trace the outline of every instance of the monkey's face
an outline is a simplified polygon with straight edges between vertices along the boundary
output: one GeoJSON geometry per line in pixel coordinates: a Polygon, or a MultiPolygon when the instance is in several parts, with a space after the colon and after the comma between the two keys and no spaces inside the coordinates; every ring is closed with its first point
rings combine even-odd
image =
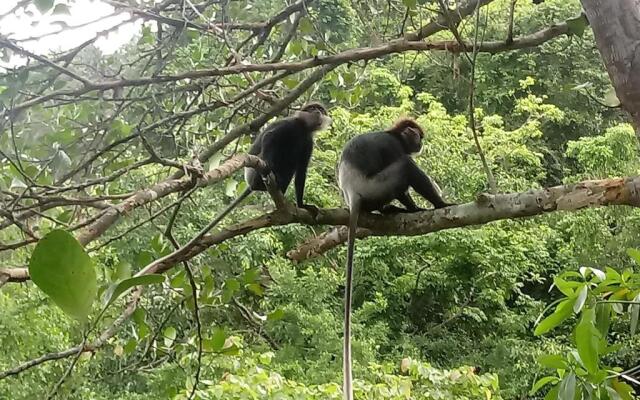
{"type": "Polygon", "coordinates": [[[298,116],[303,119],[310,128],[314,131],[318,131],[326,129],[331,125],[332,119],[328,116],[327,111],[324,106],[318,103],[312,103],[307,105],[306,105],[298,112],[298,116]]]}
{"type": "Polygon", "coordinates": [[[319,126],[320,126],[318,130],[323,130],[327,129],[331,126],[332,122],[332,118],[327,115],[320,114],[318,117],[320,120],[319,126]]]}
{"type": "Polygon", "coordinates": [[[424,134],[422,130],[418,127],[408,126],[402,130],[401,135],[405,144],[405,147],[409,153],[413,154],[418,153],[422,150],[422,141],[424,134]]]}

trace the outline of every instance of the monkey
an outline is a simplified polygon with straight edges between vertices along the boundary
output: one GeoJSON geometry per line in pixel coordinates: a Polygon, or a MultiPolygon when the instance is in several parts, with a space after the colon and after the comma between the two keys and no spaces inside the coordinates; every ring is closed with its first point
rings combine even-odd
{"type": "MultiPolygon", "coordinates": [[[[315,133],[330,127],[332,120],[328,115],[326,108],[319,102],[310,102],[304,106],[292,116],[278,120],[271,124],[256,137],[247,154],[258,156],[265,162],[269,170],[264,173],[271,172],[275,175],[277,188],[284,194],[295,174],[296,205],[315,214],[318,210],[314,205],[304,203],[304,192],[308,166],[312,153],[315,133]]],[[[209,230],[219,223],[223,218],[254,191],[267,191],[262,174],[253,168],[247,167],[244,171],[244,177],[248,187],[209,224],[209,230]]]]}
{"type": "MultiPolygon", "coordinates": [[[[258,156],[265,161],[270,170],[275,175],[278,189],[284,194],[295,174],[295,183],[296,205],[300,208],[314,209],[314,206],[303,203],[304,192],[308,166],[312,154],[314,134],[319,131],[326,129],[331,125],[332,121],[323,105],[316,102],[307,104],[291,118],[286,118],[276,122],[258,136],[249,150],[249,154],[258,156]]],[[[252,191],[265,191],[266,187],[260,174],[254,168],[245,168],[245,180],[252,191]]]]}
{"type": "Polygon", "coordinates": [[[355,236],[359,214],[363,211],[377,211],[387,214],[415,212],[425,210],[417,206],[408,191],[410,187],[427,200],[437,209],[447,207],[455,204],[446,202],[441,196],[439,188],[431,178],[420,169],[411,156],[421,151],[424,131],[412,118],[401,118],[391,127],[386,130],[366,133],[352,138],[344,147],[338,166],[338,183],[349,210],[349,218],[344,311],[343,368],[343,383],[344,399],[353,400],[351,348],[350,336],[351,332],[351,306],[355,236]],[[396,198],[405,208],[396,207],[390,204],[396,198]]]}

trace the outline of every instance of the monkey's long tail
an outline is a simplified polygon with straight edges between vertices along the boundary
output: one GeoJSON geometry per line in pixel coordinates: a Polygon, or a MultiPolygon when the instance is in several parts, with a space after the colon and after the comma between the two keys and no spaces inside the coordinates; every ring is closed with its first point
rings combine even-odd
{"type": "Polygon", "coordinates": [[[349,222],[346,276],[346,281],[344,305],[344,328],[343,351],[343,392],[345,400],[353,400],[352,373],[351,342],[351,316],[352,294],[353,268],[353,264],[357,223],[360,211],[360,199],[355,199],[351,201],[349,222]]]}

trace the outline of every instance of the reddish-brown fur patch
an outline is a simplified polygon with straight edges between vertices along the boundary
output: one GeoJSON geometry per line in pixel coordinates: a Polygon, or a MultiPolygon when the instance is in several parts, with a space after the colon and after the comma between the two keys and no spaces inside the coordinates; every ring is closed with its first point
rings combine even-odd
{"type": "Polygon", "coordinates": [[[406,117],[402,117],[395,122],[393,126],[387,129],[388,134],[389,133],[398,135],[408,128],[412,128],[418,130],[422,136],[424,136],[424,132],[422,128],[418,125],[416,121],[411,118],[406,117]]]}

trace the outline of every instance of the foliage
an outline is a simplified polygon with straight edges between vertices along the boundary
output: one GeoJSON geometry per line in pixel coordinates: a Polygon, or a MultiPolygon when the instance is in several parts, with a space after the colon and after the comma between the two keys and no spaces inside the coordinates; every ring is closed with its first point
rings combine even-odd
{"type": "MultiPolygon", "coordinates": [[[[211,185],[158,196],[154,190],[188,171],[194,177],[218,167],[232,155],[246,151],[266,112],[278,119],[310,99],[328,103],[334,126],[318,134],[304,200],[324,208],[343,206],[334,171],[343,144],[358,133],[387,128],[399,116],[414,115],[427,134],[423,153],[414,158],[453,202],[470,202],[489,187],[469,120],[473,112],[479,144],[501,192],[514,192],[588,179],[636,175],[639,169],[637,139],[619,110],[606,107],[612,90],[589,28],[585,29],[578,0],[516,1],[514,31],[517,38],[568,20],[571,32],[532,48],[477,54],[473,89],[475,109],[469,110],[471,64],[466,55],[443,51],[393,51],[371,59],[343,62],[293,97],[294,91],[318,70],[314,63],[344,51],[380,48],[420,29],[439,15],[438,2],[317,0],[279,20],[270,20],[296,2],[239,0],[228,2],[150,2],[131,1],[116,12],[147,12],[137,37],[113,54],[104,55],[95,41],[67,54],[45,54],[55,66],[0,44],[0,271],[30,267],[32,282],[0,282],[0,373],[44,354],[59,352],[111,332],[99,349],[42,364],[0,380],[0,398],[21,399],[43,398],[59,381],[58,398],[135,400],[153,398],[239,398],[340,398],[345,248],[341,247],[296,265],[285,255],[307,238],[319,236],[326,227],[295,224],[258,230],[218,243],[159,275],[138,275],[142,269],[186,243],[246,187],[239,172],[211,185]],[[110,221],[109,228],[82,247],[75,238],[93,229],[95,219],[110,221]],[[112,330],[130,304],[132,290],[143,292],[131,316],[112,330]],[[310,60],[310,68],[283,72],[272,66],[310,60]],[[150,195],[154,200],[144,203],[138,198],[117,210],[134,193],[150,195]],[[227,68],[239,68],[237,73],[207,75],[227,68]],[[91,322],[87,326],[67,317],[65,313],[91,322]],[[80,82],[76,75],[103,87],[80,82]],[[252,65],[263,70],[242,71],[252,65]]],[[[357,242],[353,326],[354,373],[357,399],[509,399],[576,398],[632,399],[621,372],[633,371],[638,362],[638,272],[608,267],[629,264],[625,248],[639,248],[640,211],[630,208],[606,207],[450,230],[417,237],[371,237],[357,242]]],[[[496,0],[481,8],[481,18],[467,17],[457,26],[463,38],[504,43],[511,0],[496,0]]],[[[74,15],[76,1],[35,0],[16,12],[29,25],[74,15]]],[[[255,192],[210,233],[223,235],[231,225],[264,215],[274,207],[269,196],[255,192]]],[[[456,38],[446,29],[424,39],[432,44],[456,38]]],[[[14,36],[4,31],[0,14],[0,41],[14,36]]]]}
{"type": "MultiPolygon", "coordinates": [[[[554,286],[564,295],[548,307],[555,306],[555,310],[538,324],[535,331],[536,335],[544,334],[555,328],[575,314],[576,322],[571,336],[574,348],[565,355],[545,355],[539,359],[540,365],[557,370],[557,375],[552,375],[541,378],[532,386],[532,395],[547,384],[552,385],[545,399],[556,398],[633,399],[633,390],[627,382],[637,382],[619,367],[609,367],[601,361],[602,357],[616,350],[616,346],[609,343],[610,328],[617,318],[628,318],[630,322],[630,334],[635,336],[638,326],[638,317],[640,313],[640,275],[629,268],[620,272],[607,266],[606,271],[593,268],[583,267],[580,272],[568,271],[561,274],[554,279],[554,286]]],[[[630,248],[629,253],[636,262],[640,264],[640,252],[630,248]]]]}
{"type": "MultiPolygon", "coordinates": [[[[398,366],[389,364],[370,364],[363,373],[363,377],[355,380],[354,394],[359,398],[366,399],[437,399],[454,398],[463,400],[481,398],[501,399],[495,394],[498,387],[497,377],[489,374],[476,375],[471,367],[463,367],[447,371],[436,369],[427,364],[404,358],[401,366],[402,372],[398,371],[398,366]]],[[[243,399],[250,398],[273,399],[342,399],[342,389],[335,383],[331,383],[307,386],[287,379],[269,368],[274,353],[263,353],[246,360],[224,374],[220,382],[211,382],[209,386],[200,393],[203,398],[222,399],[243,399]]],[[[186,399],[186,392],[174,397],[178,399],[186,399]]],[[[221,364],[225,363],[225,359],[216,361],[221,364]]]]}

